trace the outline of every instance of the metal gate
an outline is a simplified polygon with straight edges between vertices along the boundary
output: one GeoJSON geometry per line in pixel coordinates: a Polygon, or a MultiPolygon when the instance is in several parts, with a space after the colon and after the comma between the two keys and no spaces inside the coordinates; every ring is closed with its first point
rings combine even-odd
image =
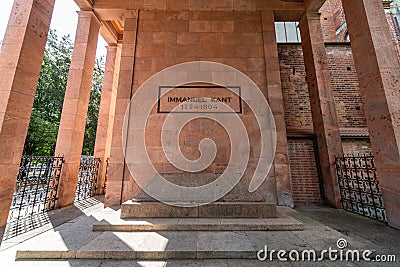
{"type": "Polygon", "coordinates": [[[38,222],[32,219],[34,215],[39,215],[46,211],[54,209],[57,198],[57,193],[62,166],[64,161],[62,157],[40,156],[22,156],[20,166],[9,214],[7,226],[4,236],[5,239],[15,236],[22,232],[26,232],[27,230],[35,227],[38,222]]]}
{"type": "Polygon", "coordinates": [[[386,222],[387,220],[381,192],[379,188],[379,183],[374,162],[374,158],[372,154],[361,154],[359,155],[346,155],[342,157],[336,157],[335,162],[339,185],[342,205],[343,209],[381,221],[386,222]]]}
{"type": "Polygon", "coordinates": [[[80,165],[76,190],[75,200],[78,201],[91,197],[95,196],[97,187],[97,182],[99,171],[100,158],[96,158],[89,156],[82,156],[80,163],[80,165]]]}

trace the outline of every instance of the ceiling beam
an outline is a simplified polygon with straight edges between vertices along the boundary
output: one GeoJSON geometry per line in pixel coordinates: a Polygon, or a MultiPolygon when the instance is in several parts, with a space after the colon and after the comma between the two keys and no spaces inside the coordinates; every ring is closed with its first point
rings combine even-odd
{"type": "MultiPolygon", "coordinates": [[[[211,3],[209,5],[200,7],[197,2],[187,1],[179,7],[179,11],[244,11],[277,10],[304,10],[304,5],[303,1],[295,0],[248,0],[244,1],[233,1],[233,4],[222,10],[219,6],[211,3]]],[[[167,0],[149,1],[127,0],[96,0],[93,5],[94,9],[123,9],[146,10],[167,10],[167,0]]]]}
{"type": "Polygon", "coordinates": [[[92,10],[93,6],[93,0],[74,0],[77,5],[78,5],[81,10],[92,10]]]}
{"type": "Polygon", "coordinates": [[[135,18],[137,16],[135,10],[119,9],[98,8],[97,8],[96,7],[94,11],[101,21],[106,21],[121,20],[122,22],[125,17],[135,18]]]}
{"type": "Polygon", "coordinates": [[[306,0],[304,1],[305,9],[307,10],[318,11],[325,2],[325,0],[306,0]]]}
{"type": "Polygon", "coordinates": [[[118,40],[119,42],[120,37],[118,33],[113,26],[110,21],[102,21],[102,24],[100,29],[100,33],[101,35],[107,43],[107,44],[111,45],[112,44],[117,44],[118,40]]]}

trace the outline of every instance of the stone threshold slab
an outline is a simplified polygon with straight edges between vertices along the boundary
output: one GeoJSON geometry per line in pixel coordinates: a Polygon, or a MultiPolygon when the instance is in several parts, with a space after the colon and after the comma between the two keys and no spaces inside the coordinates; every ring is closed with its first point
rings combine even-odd
{"type": "Polygon", "coordinates": [[[16,260],[30,260],[45,259],[49,260],[60,259],[103,259],[126,260],[165,260],[174,259],[178,260],[201,259],[256,259],[256,251],[206,251],[202,252],[196,251],[81,251],[77,251],[17,251],[16,256],[16,260]]]}
{"type": "MultiPolygon", "coordinates": [[[[84,259],[89,260],[93,259],[104,260],[108,259],[117,260],[195,260],[218,259],[257,259],[257,251],[181,251],[82,251],[79,250],[75,251],[17,251],[16,256],[16,260],[22,261],[25,260],[45,260],[78,259],[84,259]]],[[[317,258],[321,256],[321,251],[316,251],[317,258]]],[[[272,258],[277,259],[276,252],[272,258]]],[[[326,252],[323,258],[327,258],[326,252]]]]}
{"type": "Polygon", "coordinates": [[[114,223],[109,223],[105,221],[93,224],[93,231],[131,232],[156,231],[299,231],[304,230],[304,225],[300,222],[290,217],[284,218],[258,219],[178,219],[167,219],[159,220],[155,219],[127,220],[120,220],[120,222],[114,223]]]}
{"type": "MultiPolygon", "coordinates": [[[[43,260],[69,260],[73,259],[92,260],[149,260],[153,261],[158,260],[198,260],[221,259],[257,259],[257,251],[178,251],[82,251],[79,250],[75,251],[16,251],[16,260],[20,261],[43,260]]],[[[322,250],[314,250],[316,259],[321,260],[329,260],[329,254],[324,252],[322,256],[322,250]]],[[[371,259],[376,259],[377,252],[372,250],[371,259]]],[[[272,253],[272,259],[274,260],[278,259],[277,253],[272,253]]],[[[269,258],[265,259],[266,265],[269,261],[269,258]]]]}

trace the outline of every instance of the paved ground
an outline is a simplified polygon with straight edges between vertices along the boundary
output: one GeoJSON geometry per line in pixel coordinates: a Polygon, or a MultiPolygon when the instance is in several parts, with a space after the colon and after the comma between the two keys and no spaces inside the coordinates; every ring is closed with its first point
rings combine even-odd
{"type": "Polygon", "coordinates": [[[2,242],[0,256],[0,266],[36,267],[57,266],[77,266],[92,267],[116,266],[120,267],[129,266],[274,266],[400,266],[400,263],[333,262],[326,260],[322,262],[280,262],[276,259],[271,262],[265,261],[238,259],[192,260],[147,261],[123,260],[38,260],[34,261],[22,260],[15,261],[16,250],[97,250],[102,249],[120,251],[146,250],[151,251],[182,251],[201,250],[206,252],[213,251],[232,251],[254,253],[266,245],[271,249],[299,250],[314,249],[318,251],[331,247],[336,249],[336,241],[340,238],[346,239],[349,249],[368,249],[375,250],[377,254],[395,254],[400,261],[400,231],[389,227],[382,223],[359,216],[345,211],[332,209],[324,206],[315,206],[299,207],[294,210],[286,208],[280,210],[304,223],[305,231],[215,231],[211,232],[201,231],[183,231],[174,232],[162,231],[141,233],[135,232],[92,232],[92,224],[118,218],[119,211],[115,209],[103,209],[100,201],[92,200],[79,206],[51,212],[46,223],[36,230],[2,242]]]}

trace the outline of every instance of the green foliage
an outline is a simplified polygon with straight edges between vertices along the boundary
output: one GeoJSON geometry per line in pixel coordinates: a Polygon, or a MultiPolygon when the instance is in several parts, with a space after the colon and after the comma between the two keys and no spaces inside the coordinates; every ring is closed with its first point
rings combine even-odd
{"type": "MultiPolygon", "coordinates": [[[[50,30],[44,56],[33,106],[32,113],[24,149],[24,154],[29,155],[53,155],[57,139],[57,135],[62,109],[65,92],[71,60],[73,45],[69,35],[59,38],[55,30],[50,30]]],[[[84,146],[83,152],[86,154],[91,154],[93,150],[96,131],[97,117],[100,99],[104,60],[102,59],[96,61],[93,83],[93,87],[91,93],[91,101],[89,107],[85,139],[89,141],[84,146]]]]}
{"type": "Polygon", "coordinates": [[[85,135],[82,154],[85,155],[93,155],[96,135],[98,116],[100,104],[102,84],[104,73],[104,61],[103,57],[96,59],[96,61],[93,76],[92,88],[91,91],[86,124],[85,135]]]}
{"type": "Polygon", "coordinates": [[[25,143],[24,153],[28,155],[53,155],[57,137],[57,133],[60,119],[65,91],[71,59],[71,55],[73,46],[69,36],[65,36],[59,39],[55,31],[50,30],[47,42],[37,88],[30,122],[27,137],[25,143]]]}

